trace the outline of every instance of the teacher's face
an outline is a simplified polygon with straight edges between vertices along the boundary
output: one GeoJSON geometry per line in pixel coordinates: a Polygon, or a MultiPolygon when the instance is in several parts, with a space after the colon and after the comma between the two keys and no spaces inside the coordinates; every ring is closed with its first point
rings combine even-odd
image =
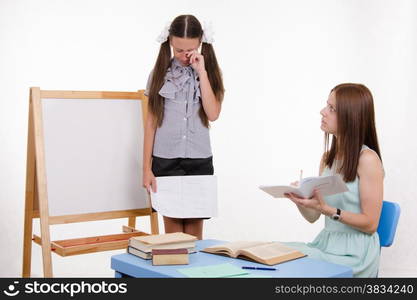
{"type": "Polygon", "coordinates": [[[328,98],[327,102],[326,107],[321,110],[320,113],[322,115],[321,124],[320,128],[325,132],[331,134],[336,135],[337,131],[337,119],[336,104],[336,100],[335,93],[331,92],[328,98]]]}

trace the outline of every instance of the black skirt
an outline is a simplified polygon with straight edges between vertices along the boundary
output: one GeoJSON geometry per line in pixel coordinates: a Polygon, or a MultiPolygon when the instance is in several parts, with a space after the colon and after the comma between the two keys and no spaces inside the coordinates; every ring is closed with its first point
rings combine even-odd
{"type": "Polygon", "coordinates": [[[153,156],[152,163],[152,171],[155,176],[176,176],[199,175],[214,175],[214,169],[212,161],[212,157],[204,158],[179,158],[169,159],[157,157],[153,156]]]}

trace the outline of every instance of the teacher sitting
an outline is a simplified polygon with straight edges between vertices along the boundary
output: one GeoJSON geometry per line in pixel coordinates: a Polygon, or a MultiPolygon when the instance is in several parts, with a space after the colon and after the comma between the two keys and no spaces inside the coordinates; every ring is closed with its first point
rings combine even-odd
{"type": "Polygon", "coordinates": [[[384,174],[375,126],[373,98],[368,88],[360,84],[345,83],[339,85],[332,89],[327,101],[326,107],[321,110],[322,119],[321,128],[325,133],[325,150],[320,163],[320,176],[339,174],[345,182],[348,188],[347,192],[324,197],[317,190],[311,199],[300,198],[294,194],[286,194],[297,206],[304,218],[311,223],[315,222],[321,215],[325,215],[325,227],[313,241],[307,244],[298,242],[284,243],[291,247],[296,248],[310,257],[352,267],[354,277],[376,277],[378,271],[380,251],[379,237],[377,231],[383,198],[383,180],[384,174]],[[328,144],[332,136],[330,150],[328,144]]]}

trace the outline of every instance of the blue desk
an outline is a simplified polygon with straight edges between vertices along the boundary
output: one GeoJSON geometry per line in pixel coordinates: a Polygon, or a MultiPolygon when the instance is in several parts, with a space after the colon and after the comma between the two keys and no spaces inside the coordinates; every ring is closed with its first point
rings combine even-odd
{"type": "MultiPolygon", "coordinates": [[[[266,266],[264,265],[240,259],[236,259],[224,256],[200,252],[190,254],[188,265],[160,266],[153,266],[151,260],[145,260],[127,253],[115,255],[111,256],[111,267],[115,272],[115,277],[122,277],[126,276],[133,277],[151,278],[162,277],[186,277],[176,270],[180,269],[192,267],[213,265],[225,263],[229,263],[238,266],[266,266]]],[[[305,257],[276,265],[277,271],[246,270],[253,274],[257,274],[271,276],[275,278],[282,277],[352,277],[352,270],[348,267],[305,257]]],[[[202,240],[196,242],[196,247],[197,251],[213,245],[224,243],[223,241],[215,240],[202,240]]]]}

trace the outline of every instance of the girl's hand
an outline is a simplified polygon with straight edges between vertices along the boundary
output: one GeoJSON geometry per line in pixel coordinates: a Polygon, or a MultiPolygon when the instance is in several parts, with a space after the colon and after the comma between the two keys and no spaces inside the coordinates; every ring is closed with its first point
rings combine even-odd
{"type": "Polygon", "coordinates": [[[205,68],[204,59],[203,55],[194,50],[186,54],[189,59],[189,61],[194,70],[199,74],[202,72],[206,71],[205,68]]]}
{"type": "Polygon", "coordinates": [[[318,190],[314,190],[314,192],[312,198],[302,198],[292,193],[285,194],[286,197],[296,204],[303,207],[313,209],[322,213],[326,210],[327,206],[321,194],[318,190]]]}
{"type": "Polygon", "coordinates": [[[155,194],[157,190],[156,179],[152,171],[151,170],[147,170],[143,172],[143,187],[146,188],[149,193],[151,188],[152,190],[155,194]]]}

